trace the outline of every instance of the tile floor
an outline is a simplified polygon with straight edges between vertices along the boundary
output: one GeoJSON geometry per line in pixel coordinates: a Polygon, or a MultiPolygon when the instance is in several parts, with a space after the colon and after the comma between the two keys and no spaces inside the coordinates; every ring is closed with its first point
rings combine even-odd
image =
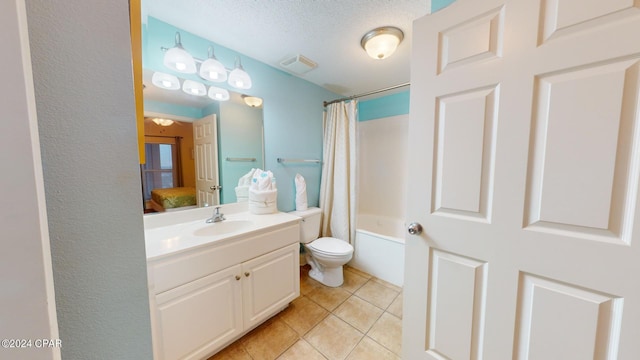
{"type": "Polygon", "coordinates": [[[210,360],[325,360],[373,360],[400,359],[401,345],[402,289],[350,267],[346,266],[344,271],[345,281],[341,287],[333,288],[327,287],[308,277],[309,265],[304,265],[301,269],[300,297],[293,301],[289,307],[209,359],[210,360]]]}

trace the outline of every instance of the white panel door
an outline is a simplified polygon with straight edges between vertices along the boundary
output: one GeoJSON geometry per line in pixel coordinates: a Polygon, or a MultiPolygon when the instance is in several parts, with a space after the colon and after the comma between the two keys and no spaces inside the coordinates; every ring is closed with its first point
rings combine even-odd
{"type": "Polygon", "coordinates": [[[640,224],[637,207],[640,166],[640,2],[636,0],[458,0],[446,9],[415,21],[413,37],[411,108],[409,138],[408,222],[420,222],[424,231],[419,235],[407,235],[403,332],[403,359],[569,360],[578,359],[640,359],[640,224]]]}
{"type": "Polygon", "coordinates": [[[193,122],[195,160],[196,166],[196,181],[197,203],[199,207],[217,205],[220,203],[220,190],[218,168],[217,129],[216,115],[212,114],[201,119],[193,122]]]}

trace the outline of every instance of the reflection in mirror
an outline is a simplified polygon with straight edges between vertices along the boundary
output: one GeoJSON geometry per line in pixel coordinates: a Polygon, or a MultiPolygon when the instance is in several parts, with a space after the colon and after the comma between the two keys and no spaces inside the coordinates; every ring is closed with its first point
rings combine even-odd
{"type": "Polygon", "coordinates": [[[239,179],[253,168],[264,168],[264,148],[262,104],[255,104],[257,98],[229,91],[229,99],[225,101],[216,101],[207,96],[195,96],[182,91],[183,79],[178,79],[180,86],[177,90],[163,89],[152,84],[153,71],[144,70],[145,143],[146,161],[141,167],[141,173],[146,213],[181,210],[201,206],[208,206],[236,202],[235,188],[239,179]]]}

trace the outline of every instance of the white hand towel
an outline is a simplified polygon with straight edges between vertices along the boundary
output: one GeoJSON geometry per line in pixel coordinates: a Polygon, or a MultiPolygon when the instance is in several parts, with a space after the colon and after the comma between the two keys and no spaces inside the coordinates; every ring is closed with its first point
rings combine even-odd
{"type": "Polygon", "coordinates": [[[306,183],[304,178],[301,174],[296,174],[295,179],[296,194],[295,198],[296,210],[299,211],[307,210],[308,206],[307,199],[306,187],[306,183]]]}

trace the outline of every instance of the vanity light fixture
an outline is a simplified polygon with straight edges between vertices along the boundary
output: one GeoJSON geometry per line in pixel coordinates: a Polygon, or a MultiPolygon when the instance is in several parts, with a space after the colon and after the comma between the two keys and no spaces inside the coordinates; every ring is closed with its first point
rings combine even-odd
{"type": "Polygon", "coordinates": [[[203,78],[215,82],[223,82],[227,80],[227,72],[223,64],[219,61],[217,59],[214,54],[214,50],[211,45],[208,50],[208,58],[200,64],[200,68],[199,75],[203,78]]]}
{"type": "Polygon", "coordinates": [[[152,121],[156,124],[160,126],[171,126],[174,122],[173,120],[161,118],[153,118],[152,121]]]}
{"type": "Polygon", "coordinates": [[[207,89],[206,85],[197,81],[187,79],[182,81],[182,87],[179,79],[176,76],[158,72],[155,72],[152,76],[152,83],[156,86],[168,90],[176,90],[181,88],[187,94],[197,96],[203,96],[208,95],[211,99],[219,101],[227,101],[230,97],[229,91],[223,88],[211,86],[207,89]]]}
{"type": "Polygon", "coordinates": [[[201,83],[191,80],[185,80],[183,84],[182,89],[185,93],[192,95],[199,96],[203,96],[207,94],[207,91],[205,85],[201,83]]]}
{"type": "Polygon", "coordinates": [[[180,88],[180,83],[177,77],[173,75],[168,74],[159,72],[155,72],[152,76],[152,83],[156,86],[164,89],[171,90],[176,90],[180,88]]]}
{"type": "Polygon", "coordinates": [[[208,91],[208,97],[214,100],[220,101],[224,101],[229,100],[230,96],[228,90],[222,88],[211,86],[208,91]]]}
{"type": "Polygon", "coordinates": [[[237,57],[235,63],[235,67],[229,75],[228,81],[230,85],[235,87],[239,89],[249,89],[252,87],[252,83],[251,79],[244,69],[242,65],[241,61],[239,57],[237,57]]]}
{"type": "Polygon", "coordinates": [[[259,107],[262,105],[263,101],[263,99],[259,97],[257,97],[246,95],[241,95],[242,98],[247,105],[253,107],[259,107]]]}
{"type": "Polygon", "coordinates": [[[191,54],[186,51],[182,45],[181,40],[180,33],[176,31],[175,38],[175,43],[174,47],[167,50],[164,56],[163,61],[164,65],[173,70],[182,73],[196,73],[196,64],[194,59],[191,54]]]}
{"type": "Polygon", "coordinates": [[[250,76],[243,68],[239,57],[236,57],[234,70],[227,69],[214,55],[213,47],[209,45],[208,52],[208,59],[202,60],[194,57],[182,47],[180,32],[176,32],[175,37],[175,44],[173,48],[160,47],[165,52],[163,60],[164,65],[174,71],[182,73],[193,74],[198,73],[202,79],[214,82],[223,82],[228,80],[228,84],[236,88],[245,90],[251,88],[252,84],[250,76]]]}
{"type": "Polygon", "coordinates": [[[393,54],[404,37],[403,31],[396,27],[386,26],[374,29],[366,33],[361,40],[361,45],[370,57],[376,59],[383,59],[387,58],[393,54]]]}

